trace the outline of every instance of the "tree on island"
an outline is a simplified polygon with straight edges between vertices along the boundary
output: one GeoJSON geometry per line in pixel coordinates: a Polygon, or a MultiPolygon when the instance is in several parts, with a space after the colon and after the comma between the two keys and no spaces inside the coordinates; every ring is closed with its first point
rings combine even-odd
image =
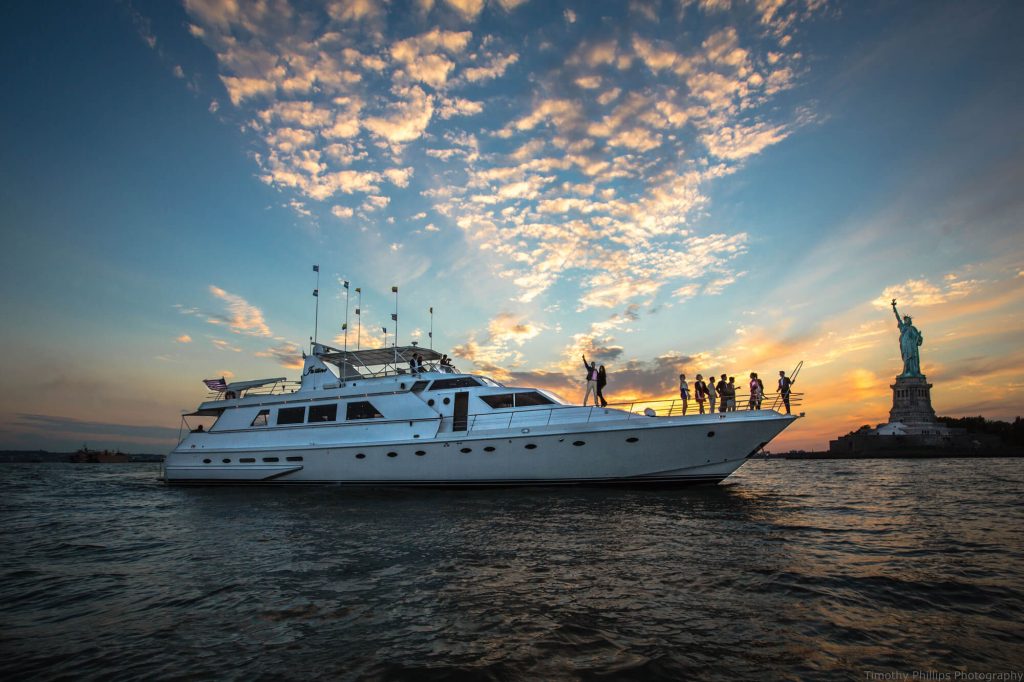
{"type": "Polygon", "coordinates": [[[993,435],[999,437],[1005,444],[1024,448],[1024,421],[1019,415],[1012,423],[998,420],[986,420],[983,416],[955,418],[951,417],[938,417],[938,421],[949,427],[964,429],[970,433],[981,433],[993,435]]]}

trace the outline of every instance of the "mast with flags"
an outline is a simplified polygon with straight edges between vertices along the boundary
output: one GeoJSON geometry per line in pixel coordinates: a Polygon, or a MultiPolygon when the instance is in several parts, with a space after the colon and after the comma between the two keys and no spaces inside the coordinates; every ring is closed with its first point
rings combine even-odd
{"type": "Polygon", "coordinates": [[[395,295],[395,313],[392,314],[392,319],[395,323],[395,328],[394,359],[397,366],[398,359],[397,352],[398,330],[398,286],[392,286],[392,291],[395,295]]]}
{"type": "Polygon", "coordinates": [[[316,287],[313,291],[313,295],[316,299],[315,310],[315,320],[314,339],[313,338],[314,345],[317,341],[318,335],[318,317],[319,295],[318,296],[319,288],[319,264],[313,264],[313,270],[316,274],[316,287]]]}
{"type": "Polygon", "coordinates": [[[360,350],[361,340],[361,288],[359,287],[354,289],[357,294],[357,306],[355,310],[355,313],[357,317],[357,350],[360,350]]]}
{"type": "Polygon", "coordinates": [[[432,306],[429,308],[430,320],[430,326],[429,330],[428,335],[430,342],[430,349],[433,350],[433,318],[434,310],[432,306]]]}
{"type": "Polygon", "coordinates": [[[344,350],[347,351],[347,336],[348,332],[349,310],[349,281],[345,280],[343,283],[343,287],[345,291],[346,301],[346,317],[343,325],[344,337],[344,350]]]}

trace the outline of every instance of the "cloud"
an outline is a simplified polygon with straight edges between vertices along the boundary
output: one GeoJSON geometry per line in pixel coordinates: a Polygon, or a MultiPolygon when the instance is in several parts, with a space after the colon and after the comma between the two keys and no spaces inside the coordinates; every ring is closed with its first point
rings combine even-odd
{"type": "Polygon", "coordinates": [[[763,123],[757,123],[747,126],[740,125],[729,127],[724,127],[702,136],[701,140],[713,156],[730,160],[741,160],[760,153],[767,147],[777,143],[787,137],[790,131],[783,125],[770,125],[763,123]]]}
{"type": "Polygon", "coordinates": [[[17,425],[42,432],[57,432],[70,436],[120,437],[141,438],[154,441],[160,441],[178,438],[178,429],[174,427],[128,424],[83,420],[68,417],[26,413],[17,414],[17,425]]]}
{"type": "Polygon", "coordinates": [[[207,321],[216,324],[224,324],[234,333],[254,336],[267,337],[271,336],[270,330],[266,324],[261,310],[257,307],[252,305],[240,296],[228,292],[214,285],[210,285],[209,290],[212,295],[226,303],[228,315],[224,316],[212,317],[207,321]]]}
{"type": "Polygon", "coordinates": [[[265,358],[269,358],[276,361],[280,365],[286,368],[293,369],[301,369],[303,366],[303,361],[301,355],[301,350],[298,345],[286,341],[282,341],[277,344],[264,350],[254,353],[255,357],[265,358]]]}
{"type": "Polygon", "coordinates": [[[476,19],[482,11],[484,4],[484,0],[445,0],[446,4],[458,13],[465,21],[472,21],[476,19]]]}
{"type": "Polygon", "coordinates": [[[889,286],[871,303],[877,308],[890,308],[892,299],[897,299],[899,306],[908,307],[923,307],[943,304],[969,296],[976,291],[980,283],[976,280],[962,280],[957,275],[949,274],[939,286],[924,279],[909,279],[900,284],[889,286]]]}
{"type": "Polygon", "coordinates": [[[210,341],[217,349],[222,350],[234,352],[241,352],[241,348],[237,347],[222,339],[215,338],[210,341]]]}
{"type": "Polygon", "coordinates": [[[181,343],[191,343],[193,338],[187,334],[182,334],[175,339],[176,342],[181,343]]]}
{"type": "Polygon", "coordinates": [[[476,82],[498,78],[504,75],[508,67],[517,63],[519,59],[518,54],[512,53],[511,54],[494,56],[486,66],[474,67],[467,68],[464,72],[465,78],[470,82],[476,82]]]}

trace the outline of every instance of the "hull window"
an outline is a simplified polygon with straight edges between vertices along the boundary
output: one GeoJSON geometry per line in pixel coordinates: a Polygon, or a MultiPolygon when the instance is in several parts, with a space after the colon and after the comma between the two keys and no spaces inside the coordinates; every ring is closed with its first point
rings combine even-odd
{"type": "Polygon", "coordinates": [[[274,463],[279,462],[279,458],[277,457],[265,457],[261,460],[266,463],[274,463]]]}
{"type": "Polygon", "coordinates": [[[539,405],[545,405],[554,404],[551,400],[537,392],[524,392],[514,394],[516,407],[532,406],[539,405]]]}
{"type": "Polygon", "coordinates": [[[331,422],[336,421],[337,413],[337,404],[330,404],[326,405],[318,405],[310,407],[307,421],[311,423],[318,422],[331,422]]]}
{"type": "Polygon", "coordinates": [[[294,408],[282,408],[278,410],[277,419],[277,425],[292,424],[302,424],[305,420],[305,407],[298,407],[294,408]]]}
{"type": "Polygon", "coordinates": [[[299,456],[288,456],[290,457],[286,457],[286,460],[290,462],[298,462],[303,461],[303,457],[299,456]]]}
{"type": "Polygon", "coordinates": [[[433,391],[440,390],[481,386],[481,383],[475,379],[470,377],[460,377],[449,379],[439,379],[434,381],[429,389],[433,391]]]}
{"type": "Polygon", "coordinates": [[[383,416],[369,401],[360,401],[347,404],[346,419],[351,420],[382,418],[383,416]]]}

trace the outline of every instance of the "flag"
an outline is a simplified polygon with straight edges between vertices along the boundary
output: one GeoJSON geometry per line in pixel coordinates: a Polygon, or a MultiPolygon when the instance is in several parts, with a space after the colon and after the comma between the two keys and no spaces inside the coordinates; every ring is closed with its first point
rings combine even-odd
{"type": "Polygon", "coordinates": [[[313,295],[314,297],[318,297],[318,289],[314,289],[313,291],[313,295]]]}
{"type": "Polygon", "coordinates": [[[428,337],[431,338],[432,338],[432,331],[428,332],[428,337]]]}
{"type": "Polygon", "coordinates": [[[387,334],[387,329],[384,327],[382,327],[382,330],[385,335],[387,334]]]}
{"type": "Polygon", "coordinates": [[[347,323],[343,323],[342,326],[342,331],[348,330],[347,329],[347,323]]]}
{"type": "Polygon", "coordinates": [[[344,281],[343,286],[345,289],[349,289],[349,283],[348,281],[344,281]]]}
{"type": "Polygon", "coordinates": [[[356,289],[355,287],[355,292],[360,293],[361,293],[361,288],[357,287],[356,289]]]}
{"type": "Polygon", "coordinates": [[[429,309],[429,313],[432,315],[434,311],[433,312],[433,307],[430,307],[429,309]]]}
{"type": "Polygon", "coordinates": [[[393,321],[397,321],[398,319],[397,313],[393,313],[391,314],[391,318],[393,321]]]}
{"type": "Polygon", "coordinates": [[[203,383],[211,390],[219,392],[223,392],[226,388],[227,385],[224,378],[222,377],[218,379],[209,379],[203,380],[203,383]]]}
{"type": "Polygon", "coordinates": [[[392,288],[392,292],[394,293],[398,293],[398,288],[397,286],[393,286],[392,288]]]}
{"type": "Polygon", "coordinates": [[[360,315],[360,308],[357,307],[355,310],[355,315],[360,315]]]}
{"type": "Polygon", "coordinates": [[[315,272],[319,272],[319,265],[313,265],[313,271],[315,272]]]}

